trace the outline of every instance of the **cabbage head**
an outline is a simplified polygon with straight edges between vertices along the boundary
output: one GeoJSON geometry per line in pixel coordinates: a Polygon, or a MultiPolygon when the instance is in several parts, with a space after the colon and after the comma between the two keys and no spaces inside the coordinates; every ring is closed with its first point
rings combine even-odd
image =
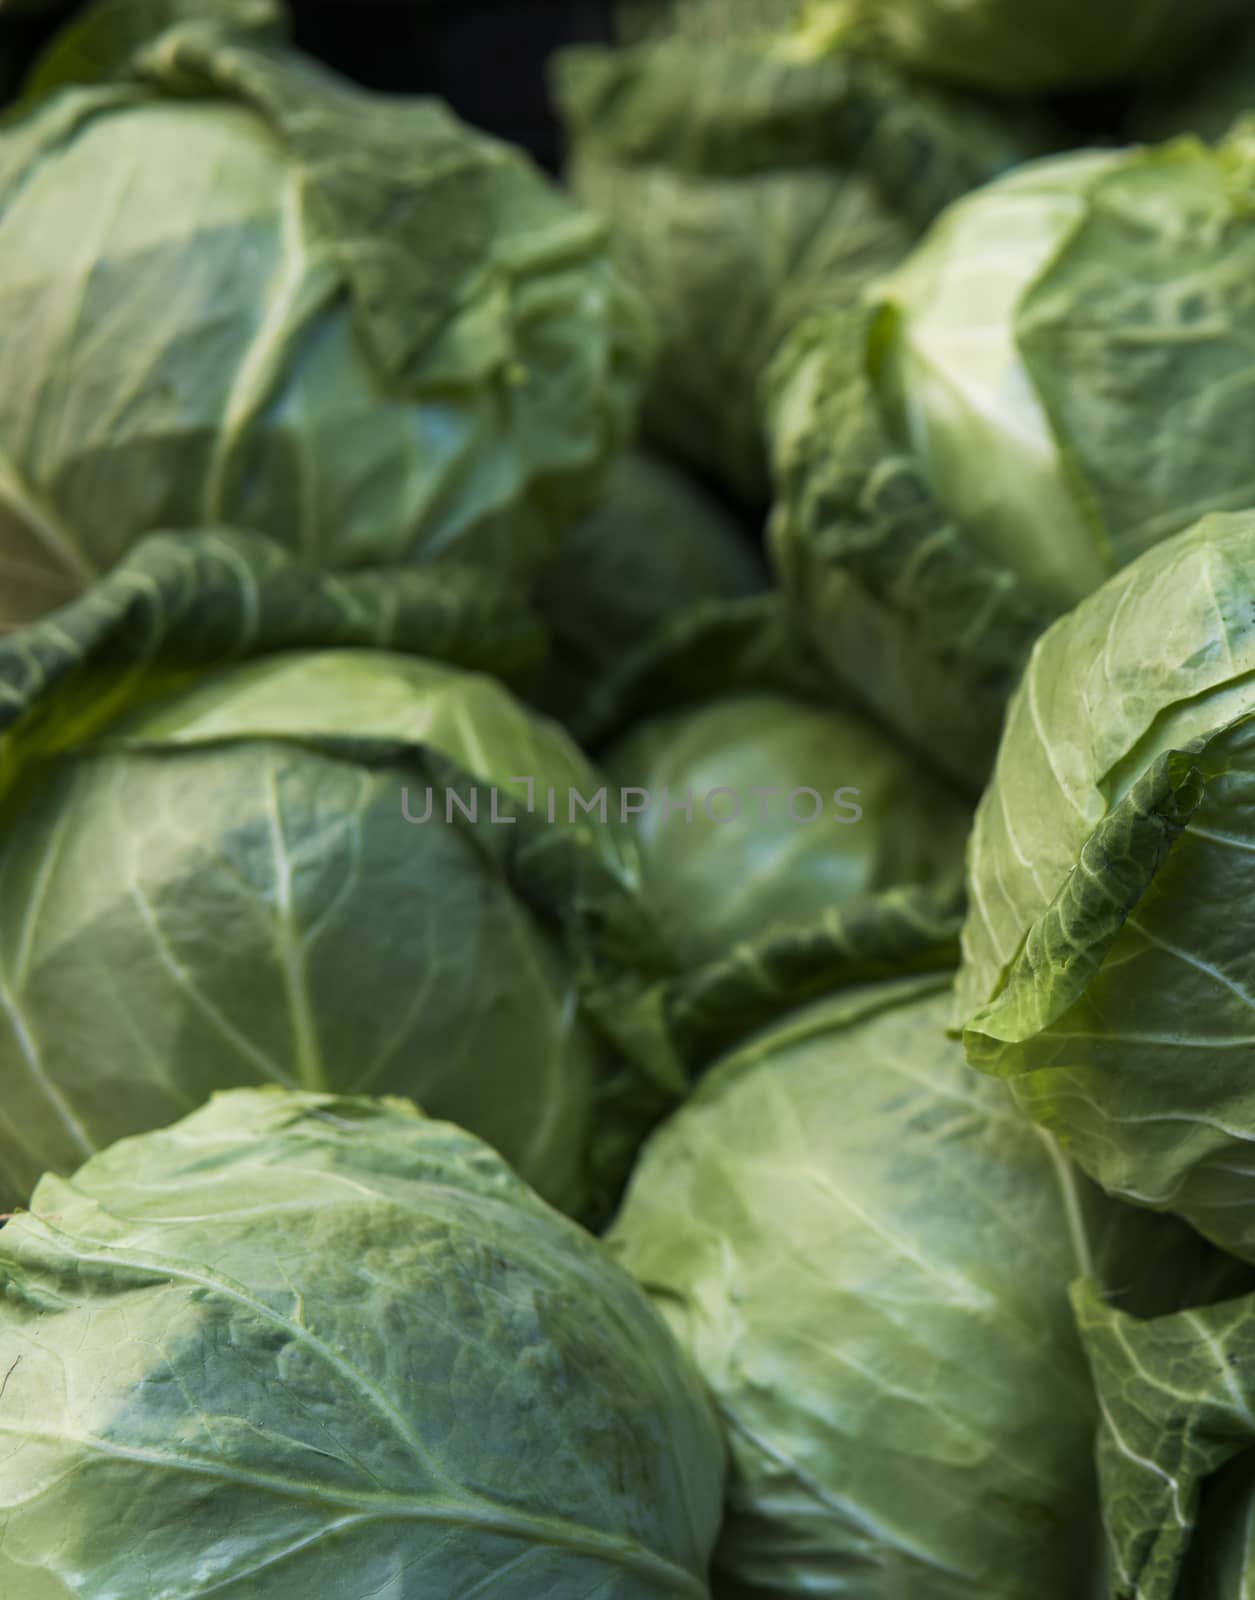
{"type": "Polygon", "coordinates": [[[910,86],[887,64],[854,55],[820,60],[796,51],[787,29],[723,26],[724,7],[711,8],[721,33],[704,38],[682,31],[625,49],[580,45],[557,59],[554,88],[571,146],[570,178],[578,195],[609,219],[622,268],[644,296],[660,332],[660,353],[644,398],[643,422],[650,439],[710,474],[745,502],[763,506],[771,492],[758,391],[761,375],[792,325],[814,308],[857,303],[867,285],[890,269],[947,203],[1012,164],[1032,142],[977,104],[910,86]]]}
{"type": "Polygon", "coordinates": [[[452,1126],[420,1118],[407,1103],[265,1089],[228,1092],[169,1129],[128,1139],[89,1160],[69,1181],[46,1176],[25,1213],[0,1232],[0,1359],[4,1360],[4,1447],[0,1454],[0,1589],[15,1600],[114,1600],[123,1595],[341,1600],[487,1595],[506,1600],[704,1600],[709,1552],[718,1526],[723,1455],[710,1405],[658,1314],[596,1241],[544,1205],[484,1144],[452,1126]]]}
{"type": "Polygon", "coordinates": [[[277,13],[268,0],[239,0],[217,7],[167,0],[144,7],[101,5],[55,49],[0,138],[0,622],[23,622],[69,600],[109,569],[144,532],[228,523],[272,537],[307,560],[336,570],[452,558],[486,569],[529,572],[551,554],[563,525],[591,499],[602,469],[629,426],[650,342],[639,305],[609,262],[604,226],[574,206],[516,151],[463,125],[438,101],[369,95],[289,50],[256,19],[277,13]],[[135,17],[165,12],[173,24],[145,38],[135,17]]]}
{"type": "Polygon", "coordinates": [[[1255,515],[1211,516],[1139,558],[1057,623],[1039,641],[1011,706],[991,785],[978,810],[968,856],[968,901],[957,1006],[969,1060],[1009,1080],[1018,1100],[1108,1191],[1144,1205],[1176,1211],[1226,1249],[1255,1260],[1255,1088],[1250,1070],[1255,960],[1248,934],[1255,844],[1255,515]]]}
{"type": "Polygon", "coordinates": [[[1213,148],[1189,137],[1162,147],[1081,153],[1026,166],[949,208],[910,259],[876,291],[877,312],[870,336],[870,367],[895,437],[915,454],[940,502],[985,554],[1054,611],[1065,610],[1138,554],[1213,510],[1240,510],[1255,498],[1248,444],[1255,382],[1242,353],[1255,321],[1247,285],[1255,260],[1255,128],[1213,148]]]}
{"type": "Polygon", "coordinates": [[[1108,1200],[1015,1107],[1005,1088],[972,1072],[944,1030],[951,994],[946,977],[888,982],[826,999],[762,1033],[717,1065],[646,1147],[608,1242],[652,1295],[709,1384],[725,1423],[731,1456],[727,1512],[714,1567],[739,1600],[882,1600],[889,1595],[928,1600],[1050,1600],[1098,1593],[1100,1534],[1091,1454],[1098,1408],[1070,1312],[1067,1287],[1078,1274],[1112,1277],[1139,1305],[1148,1256],[1170,1306],[1198,1269],[1199,1249],[1186,1228],[1108,1200]]]}
{"type": "Polygon", "coordinates": [[[775,486],[771,536],[773,562],[803,632],[837,677],[866,683],[882,714],[955,778],[979,790],[992,762],[1002,716],[1036,638],[1050,621],[1139,555],[1212,511],[1237,511],[1255,502],[1250,446],[1255,380],[1244,350],[1255,333],[1255,305],[1247,289],[1255,263],[1255,137],[1245,125],[1215,148],[1189,137],[1161,147],[1079,152],[1026,165],[950,206],[907,260],[872,291],[872,314],[828,309],[798,324],[773,361],[764,390],[775,486]]]}
{"type": "Polygon", "coordinates": [[[921,76],[1009,95],[1103,87],[1149,78],[1169,78],[1189,59],[1214,46],[1216,29],[1244,12],[1243,0],[1077,0],[934,0],[811,0],[808,25],[819,38],[845,39],[852,35],[921,76]]]}
{"type": "MultiPolygon", "coordinates": [[[[67,1172],[117,1138],[171,1122],[221,1088],[270,1082],[294,1089],[403,1093],[488,1139],[546,1196],[574,1211],[585,1203],[594,1108],[607,1049],[581,1004],[589,958],[580,918],[619,929],[637,899],[639,872],[630,838],[569,809],[569,790],[591,794],[602,780],[559,726],[530,712],[496,679],[458,664],[459,634],[441,635],[442,585],[425,613],[405,617],[406,574],[356,586],[297,569],[278,552],[226,534],[207,539],[171,535],[73,606],[0,647],[0,677],[11,687],[0,757],[7,790],[0,833],[0,1191],[8,1203],[24,1199],[42,1170],[67,1172]]],[[[482,605],[472,633],[492,624],[482,605]]]]}
{"type": "Polygon", "coordinates": [[[822,993],[874,978],[954,967],[963,912],[963,855],[972,809],[969,799],[881,725],[852,694],[839,694],[801,644],[779,593],[693,606],[660,628],[610,675],[578,731],[612,781],[621,819],[630,826],[653,932],[665,945],[670,970],[652,991],[665,1019],[665,1043],[697,1071],[750,1032],[822,993]]]}
{"type": "Polygon", "coordinates": [[[648,719],[613,744],[603,762],[620,789],[641,788],[650,800],[633,818],[645,885],[663,926],[685,965],[716,961],[740,944],[765,942],[785,929],[815,926],[870,907],[877,897],[909,885],[935,885],[959,877],[971,812],[963,800],[859,713],[764,692],[735,694],[648,719]]]}

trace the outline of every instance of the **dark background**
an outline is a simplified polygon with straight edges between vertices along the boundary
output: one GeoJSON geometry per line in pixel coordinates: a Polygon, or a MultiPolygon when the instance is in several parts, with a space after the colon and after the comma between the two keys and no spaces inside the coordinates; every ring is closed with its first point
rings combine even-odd
{"type": "Polygon", "coordinates": [[[385,91],[435,93],[448,101],[467,121],[525,146],[552,169],[560,156],[558,131],[549,108],[545,76],[546,57],[565,43],[610,38],[611,0],[411,0],[295,0],[296,42],[365,85],[385,91]]]}
{"type": "MultiPolygon", "coordinates": [[[[545,74],[546,57],[566,43],[610,38],[612,0],[290,0],[298,45],[367,86],[390,92],[432,93],[443,97],[469,122],[529,148],[547,167],[556,168],[560,158],[559,134],[548,104],[545,74]]],[[[22,58],[29,59],[55,27],[76,9],[73,1],[50,0],[37,18],[15,17],[9,25],[22,58]]]]}

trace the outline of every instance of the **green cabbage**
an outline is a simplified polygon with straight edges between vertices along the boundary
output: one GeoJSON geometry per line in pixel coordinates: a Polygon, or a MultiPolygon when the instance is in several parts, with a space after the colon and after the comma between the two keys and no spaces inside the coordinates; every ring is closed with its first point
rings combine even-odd
{"type": "Polygon", "coordinates": [[[558,57],[554,91],[572,143],[571,177],[578,194],[610,219],[623,268],[644,294],[661,331],[661,354],[645,399],[644,426],[657,442],[715,476],[747,502],[765,503],[770,492],[757,384],[791,325],[815,307],[856,304],[866,286],[902,257],[918,234],[948,202],[1017,160],[1028,139],[1021,129],[1007,129],[982,106],[911,86],[884,64],[855,56],[820,61],[795,50],[787,34],[732,32],[715,39],[670,36],[624,50],[582,46],[558,57]]]}
{"type": "Polygon", "coordinates": [[[1244,11],[1242,0],[1081,0],[930,0],[810,0],[810,26],[816,35],[843,38],[852,33],[913,71],[945,81],[1008,94],[1090,88],[1145,78],[1167,77],[1212,45],[1217,28],[1244,11]]]}
{"type": "Polygon", "coordinates": [[[1255,1259],[1255,1093],[1250,1072],[1255,962],[1247,932],[1255,846],[1255,589],[1252,577],[1255,515],[1214,516],[1144,555],[1053,626],[1039,641],[1011,707],[994,775],[977,815],[968,858],[969,907],[957,1009],[971,1061],[1010,1080],[1018,1099],[1106,1189],[1142,1204],[1177,1211],[1224,1248],[1255,1259]]]}
{"type": "Polygon", "coordinates": [[[951,208],[908,262],[877,291],[878,312],[871,338],[872,371],[898,441],[912,448],[939,500],[980,548],[1054,610],[1064,610],[1143,550],[1210,511],[1242,508],[1255,498],[1255,483],[1246,452],[1252,387],[1242,343],[1255,323],[1246,284],[1255,256],[1255,141],[1243,132],[1214,150],[1191,138],[1153,149],[1077,153],[1026,167],[951,208]]]}
{"type": "Polygon", "coordinates": [[[959,874],[970,817],[966,804],[894,745],[875,725],[853,713],[798,701],[775,692],[734,694],[647,720],[610,747],[602,762],[620,788],[639,787],[650,801],[633,819],[645,885],[667,933],[685,965],[715,961],[740,944],[765,943],[788,928],[821,927],[909,885],[936,885],[959,874]]]}
{"type": "Polygon", "coordinates": [[[658,1315],[594,1240],[547,1208],[480,1142],[401,1103],[249,1089],[224,1095],[168,1130],[127,1140],[90,1160],[71,1180],[43,1179],[26,1214],[0,1232],[0,1356],[4,1398],[0,1463],[0,1589],[14,1600],[83,1600],[198,1595],[333,1600],[490,1595],[499,1600],[703,1600],[720,1505],[722,1449],[709,1404],[658,1315]]]}
{"type": "Polygon", "coordinates": [[[1016,1109],[1003,1087],[972,1073],[944,1032],[951,995],[946,978],[889,983],[826,1000],[763,1033],[716,1067],[646,1148],[608,1242],[652,1295],[702,1372],[725,1421],[731,1457],[727,1515],[714,1566],[738,1597],[945,1600],[1053,1600],[1094,1593],[1100,1529],[1091,1455],[1098,1410],[1071,1318],[1067,1286],[1080,1273],[1110,1279],[1144,1306],[1148,1271],[1170,1307],[1199,1270],[1199,1250],[1185,1229],[1106,1199],[1016,1109]]]}
{"type": "Polygon", "coordinates": [[[508,600],[471,599],[421,571],[354,580],[321,579],[257,542],[228,534],[156,540],[78,604],[0,646],[0,679],[9,687],[0,757],[5,792],[0,845],[0,1199],[21,1200],[42,1170],[70,1171],[96,1149],[190,1111],[217,1088],[268,1082],[309,1090],[401,1092],[491,1140],[544,1194],[574,1211],[590,1201],[594,1142],[614,1125],[609,1107],[593,1121],[608,1053],[582,1002],[596,985],[590,930],[604,927],[623,955],[636,948],[639,871],[632,842],[618,826],[570,816],[569,789],[588,796],[603,781],[558,726],[527,711],[497,680],[459,665],[500,635],[497,665],[509,665],[514,614],[508,600]]]}
{"type": "Polygon", "coordinates": [[[860,314],[827,312],[798,326],[773,363],[766,391],[776,493],[772,522],[773,560],[804,632],[838,677],[866,684],[880,711],[949,772],[979,788],[988,770],[1005,705],[1036,637],[1049,621],[1138,555],[1212,511],[1236,511],[1255,502],[1250,440],[1255,374],[1245,354],[1255,320],[1248,284],[1255,266],[1255,142],[1248,126],[1214,149],[1189,138],[1158,148],[1083,152],[1026,165],[947,209],[918,249],[874,291],[870,326],[860,314]]]}
{"type": "Polygon", "coordinates": [[[143,8],[105,3],[52,52],[19,114],[0,131],[0,592],[0,621],[25,621],[74,596],[117,562],[139,534],[227,522],[275,538],[306,559],[338,570],[453,557],[486,569],[529,571],[551,554],[560,530],[592,497],[602,469],[629,426],[650,343],[639,304],[609,263],[603,226],[571,204],[514,150],[463,125],[436,100],[373,97],[276,43],[275,6],[244,0],[220,8],[166,0],[143,8]],[[149,38],[141,25],[166,13],[175,25],[149,38]]]}
{"type": "Polygon", "coordinates": [[[632,828],[650,920],[667,947],[668,969],[648,992],[665,1023],[662,1039],[693,1072],[767,1022],[824,992],[873,978],[954,966],[962,917],[963,846],[972,808],[966,797],[879,726],[854,695],[836,693],[798,637],[779,593],[700,604],[678,613],[625,658],[584,707],[576,730],[611,778],[619,814],[632,828]]]}

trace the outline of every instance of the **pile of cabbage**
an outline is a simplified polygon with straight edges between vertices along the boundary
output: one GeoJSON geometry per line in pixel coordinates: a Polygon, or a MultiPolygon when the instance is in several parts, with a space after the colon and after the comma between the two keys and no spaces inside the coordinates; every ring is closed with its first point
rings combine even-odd
{"type": "Polygon", "coordinates": [[[1241,1600],[1255,1588],[1255,31],[1240,0],[623,0],[610,30],[548,63],[568,156],[560,179],[432,97],[374,94],[297,50],[281,0],[93,0],[0,11],[0,1054],[0,1595],[9,1600],[1241,1600]]]}

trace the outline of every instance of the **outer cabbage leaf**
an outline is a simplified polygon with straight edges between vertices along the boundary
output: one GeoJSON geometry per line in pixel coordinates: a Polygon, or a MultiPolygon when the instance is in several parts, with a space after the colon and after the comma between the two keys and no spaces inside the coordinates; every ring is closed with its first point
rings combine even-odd
{"type": "Polygon", "coordinates": [[[700,603],[748,595],[765,587],[765,572],[746,528],[695,482],[661,460],[629,452],[611,469],[601,505],[570,532],[557,559],[541,578],[537,598],[553,642],[552,659],[540,702],[560,717],[577,720],[602,680],[672,617],[700,603]]]}
{"type": "Polygon", "coordinates": [[[1247,445],[1254,383],[1244,349],[1255,325],[1249,282],[1255,263],[1255,148],[1248,130],[1213,150],[1191,138],[1153,149],[1078,153],[1025,167],[950,208],[905,266],[877,290],[878,311],[870,343],[871,370],[897,442],[913,451],[938,498],[982,551],[1055,612],[1065,610],[1130,559],[1212,510],[1238,510],[1255,500],[1247,445]]]}
{"type": "Polygon", "coordinates": [[[289,9],[284,0],[90,0],[76,8],[71,22],[59,29],[36,60],[23,83],[23,99],[36,100],[68,84],[94,84],[128,74],[137,53],[165,31],[181,23],[209,22],[239,37],[247,36],[278,44],[289,39],[289,9]]]}
{"type": "Polygon", "coordinates": [[[125,1141],[91,1160],[72,1180],[44,1179],[27,1214],[0,1233],[0,1355],[6,1375],[0,1437],[0,1584],[17,1600],[110,1600],[122,1594],[371,1600],[418,1595],[568,1600],[701,1600],[718,1514],[723,1453],[708,1403],[658,1315],[595,1241],[547,1208],[483,1144],[448,1125],[421,1120],[407,1104],[261,1090],[226,1094],[169,1130],[125,1141]]]}
{"type": "Polygon", "coordinates": [[[1255,836],[1255,607],[1252,586],[1255,516],[1212,516],[1126,568],[1041,637],[1012,705],[993,780],[980,806],[969,850],[967,920],[957,1006],[970,1061],[1010,1079],[1019,1101],[1109,1190],[1144,1204],[1178,1211],[1222,1246],[1250,1259],[1255,1253],[1255,1209],[1250,1178],[1255,1104],[1248,1070],[1255,972],[1245,934],[1255,836]]]}
{"type": "Polygon", "coordinates": [[[1091,1456],[1097,1408],[1068,1305],[1068,1283],[1081,1272],[1132,1287],[1152,1263],[1169,1306],[1198,1269],[1198,1242],[1183,1227],[1107,1200],[1016,1109],[1004,1088],[972,1074],[943,1029],[950,999],[946,980],[914,979],[831,998],[764,1032],[715,1068],[646,1148],[609,1239],[692,1353],[724,1418],[732,1459],[726,1523],[716,1554],[716,1582],[729,1578],[735,1596],[954,1599],[1049,1600],[1096,1591],[1099,1528],[1091,1456]]]}
{"type": "MultiPolygon", "coordinates": [[[[567,791],[593,792],[601,780],[558,726],[530,714],[495,680],[420,656],[425,645],[453,660],[487,645],[488,594],[465,606],[428,572],[336,580],[301,571],[274,547],[225,535],[155,541],[86,599],[0,647],[6,721],[0,763],[7,794],[0,818],[0,1182],[7,1200],[23,1197],[43,1169],[67,1170],[117,1137],[170,1121],[222,1087],[270,1081],[296,1088],[401,1090],[488,1137],[545,1193],[573,1210],[588,1204],[599,1151],[619,1136],[612,1106],[593,1116],[598,1096],[629,1094],[634,1077],[609,1078],[607,1048],[587,1008],[613,1028],[636,958],[653,959],[633,845],[614,828],[566,820],[567,791]],[[564,809],[551,827],[542,813],[550,784],[564,809]]],[[[657,1076],[667,1054],[662,1040],[643,1053],[657,1076]]]]}
{"type": "Polygon", "coordinates": [[[760,40],[730,37],[717,42],[676,37],[621,51],[583,47],[559,58],[554,88],[573,143],[572,177],[577,191],[611,220],[623,266],[644,292],[661,330],[661,354],[645,404],[645,425],[657,441],[719,477],[746,500],[764,503],[769,492],[756,386],[763,370],[791,325],[813,308],[856,302],[865,287],[904,255],[914,237],[950,200],[1012,163],[1022,145],[982,108],[910,89],[890,68],[855,56],[817,61],[769,34],[760,40]]]}
{"type": "Polygon", "coordinates": [[[993,563],[942,510],[913,457],[893,446],[865,370],[866,318],[860,309],[819,315],[798,324],[769,369],[764,391],[775,491],[770,527],[772,563],[799,629],[843,693],[856,695],[967,792],[978,793],[993,761],[1002,714],[1031,647],[1051,615],[1010,574],[993,563]]]}
{"type": "Polygon", "coordinates": [[[1077,1284],[1074,1293],[1078,1322],[1104,1410],[1097,1456],[1111,1559],[1113,1600],[1243,1600],[1255,1578],[1255,1297],[1248,1295],[1145,1321],[1109,1305],[1091,1284],[1077,1284]]]}
{"type": "Polygon", "coordinates": [[[418,655],[511,680],[527,681],[544,655],[545,636],[513,585],[469,567],[415,568],[334,577],[298,562],[271,541],[225,528],[188,535],[153,535],[139,544],[111,577],[46,623],[10,636],[0,643],[0,803],[6,798],[26,764],[71,749],[123,710],[217,666],[291,650],[375,648],[418,655]]]}
{"type": "Polygon", "coordinates": [[[1043,0],[1028,8],[1014,0],[812,0],[809,23],[816,36],[844,40],[852,33],[909,69],[944,81],[1009,94],[1034,94],[1055,90],[1082,89],[1172,75],[1188,57],[1200,55],[1213,43],[1215,29],[1243,11],[1242,0],[1111,0],[1099,7],[1082,0],[1043,0]]]}
{"type": "Polygon", "coordinates": [[[148,530],[229,522],[273,536],[311,561],[339,569],[451,556],[490,569],[531,570],[551,552],[559,529],[592,498],[601,470],[629,425],[650,342],[640,305],[609,262],[604,226],[573,206],[515,151],[464,126],[437,101],[385,99],[352,87],[266,37],[265,13],[248,29],[231,6],[224,22],[184,20],[138,45],[136,19],[151,10],[186,18],[188,5],[92,11],[35,79],[44,88],[0,134],[0,358],[7,376],[0,402],[0,618],[28,620],[86,588],[148,530]],[[111,81],[70,85],[94,66],[111,81]]]}

